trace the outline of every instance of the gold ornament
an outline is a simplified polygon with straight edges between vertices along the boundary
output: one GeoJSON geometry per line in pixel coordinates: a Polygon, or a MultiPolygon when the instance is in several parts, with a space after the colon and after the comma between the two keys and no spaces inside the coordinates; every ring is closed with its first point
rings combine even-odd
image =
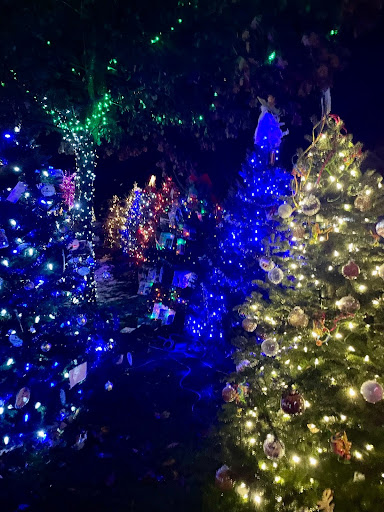
{"type": "Polygon", "coordinates": [[[257,323],[253,320],[248,318],[245,318],[242,322],[242,326],[245,331],[250,333],[255,331],[257,327],[257,323]]]}
{"type": "Polygon", "coordinates": [[[288,321],[291,326],[298,328],[304,328],[308,326],[309,318],[302,309],[298,306],[296,306],[290,313],[288,317],[288,321]]]}
{"type": "Polygon", "coordinates": [[[318,510],[320,511],[329,512],[333,512],[334,510],[334,503],[332,503],[333,499],[333,491],[330,489],[325,489],[323,492],[322,498],[321,500],[317,502],[318,510]]]}

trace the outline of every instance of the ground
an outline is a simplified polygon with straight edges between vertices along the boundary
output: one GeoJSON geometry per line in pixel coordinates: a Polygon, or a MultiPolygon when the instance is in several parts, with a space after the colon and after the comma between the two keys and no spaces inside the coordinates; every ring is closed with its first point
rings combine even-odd
{"type": "Polygon", "coordinates": [[[227,373],[232,370],[233,364],[223,348],[214,352],[189,345],[180,337],[174,337],[176,343],[172,351],[167,348],[171,343],[149,334],[131,337],[127,347],[132,355],[132,366],[125,355],[122,363],[118,365],[110,360],[88,376],[85,388],[87,407],[73,424],[68,427],[65,436],[69,441],[82,431],[87,431],[88,438],[81,450],[71,446],[54,449],[42,459],[40,454],[28,461],[30,466],[24,474],[4,474],[0,482],[1,512],[24,510],[34,512],[51,511],[108,511],[119,512],[196,511],[202,509],[201,502],[203,489],[214,481],[214,473],[218,466],[210,436],[215,428],[217,412],[221,405],[221,390],[227,373]],[[104,387],[107,381],[113,382],[113,389],[107,392],[104,387]]]}

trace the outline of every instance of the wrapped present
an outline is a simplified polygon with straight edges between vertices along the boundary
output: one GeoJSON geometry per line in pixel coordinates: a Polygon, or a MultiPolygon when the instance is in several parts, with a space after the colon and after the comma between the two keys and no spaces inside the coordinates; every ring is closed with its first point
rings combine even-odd
{"type": "Polygon", "coordinates": [[[167,232],[162,232],[160,235],[159,240],[157,243],[157,248],[160,249],[172,249],[174,238],[174,234],[167,232]]]}
{"type": "Polygon", "coordinates": [[[152,283],[160,283],[162,282],[163,274],[163,267],[160,268],[144,266],[139,270],[138,274],[138,278],[139,282],[144,281],[152,283]]]}
{"type": "Polygon", "coordinates": [[[197,276],[195,273],[188,271],[175,271],[174,274],[172,285],[177,287],[180,288],[194,287],[196,282],[197,276]]]}

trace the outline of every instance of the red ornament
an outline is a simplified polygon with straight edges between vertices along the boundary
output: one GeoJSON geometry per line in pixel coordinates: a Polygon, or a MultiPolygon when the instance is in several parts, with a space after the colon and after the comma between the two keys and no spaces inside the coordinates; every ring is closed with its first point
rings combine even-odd
{"type": "Polygon", "coordinates": [[[236,398],[237,397],[237,393],[236,389],[229,384],[228,383],[222,391],[222,397],[225,402],[230,403],[228,402],[233,402],[236,398]]]}
{"type": "Polygon", "coordinates": [[[360,269],[358,265],[353,261],[352,260],[342,267],[342,273],[345,278],[351,280],[356,279],[360,273],[360,269]]]}
{"type": "Polygon", "coordinates": [[[305,407],[304,400],[301,394],[296,390],[290,390],[283,394],[281,401],[281,408],[284,413],[292,415],[300,414],[304,411],[305,407]]]}

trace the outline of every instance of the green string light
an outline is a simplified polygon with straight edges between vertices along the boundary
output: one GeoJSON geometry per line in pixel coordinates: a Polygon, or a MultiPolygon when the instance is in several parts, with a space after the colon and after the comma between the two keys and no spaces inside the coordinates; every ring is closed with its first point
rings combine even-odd
{"type": "Polygon", "coordinates": [[[273,62],[276,57],[276,51],[274,51],[270,53],[268,57],[268,62],[271,63],[273,62]]]}

